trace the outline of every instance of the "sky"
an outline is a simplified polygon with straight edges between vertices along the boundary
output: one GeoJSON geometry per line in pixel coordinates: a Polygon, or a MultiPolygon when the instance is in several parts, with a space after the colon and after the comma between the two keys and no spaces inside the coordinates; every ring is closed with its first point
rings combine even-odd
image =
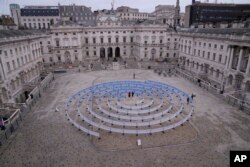
{"type": "MultiPolygon", "coordinates": [[[[51,5],[56,5],[59,3],[62,5],[67,5],[75,3],[77,5],[84,5],[92,8],[92,12],[93,10],[102,9],[110,9],[111,7],[111,1],[113,0],[0,0],[0,14],[9,14],[9,4],[14,3],[19,4],[22,8],[26,5],[44,5],[42,6],[51,5]]],[[[142,12],[153,12],[155,7],[156,6],[160,4],[163,5],[174,5],[176,4],[176,0],[115,0],[115,8],[124,5],[124,6],[128,6],[133,8],[137,8],[142,12]]],[[[249,0],[217,0],[220,4],[221,2],[225,3],[249,3],[249,0]]],[[[180,0],[181,12],[185,12],[185,6],[190,5],[192,0],[180,0]]],[[[214,2],[215,0],[210,0],[210,2],[214,2]]],[[[205,0],[200,0],[203,1],[205,0]]]]}

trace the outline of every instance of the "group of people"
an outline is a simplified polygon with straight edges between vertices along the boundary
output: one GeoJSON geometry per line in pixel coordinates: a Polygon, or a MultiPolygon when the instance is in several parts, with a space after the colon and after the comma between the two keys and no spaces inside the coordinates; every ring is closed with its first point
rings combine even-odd
{"type": "Polygon", "coordinates": [[[128,92],[128,97],[131,98],[129,97],[134,97],[134,92],[132,91],[133,92],[128,92]]]}
{"type": "MultiPolygon", "coordinates": [[[[196,95],[192,93],[191,95],[191,99],[193,102],[193,100],[196,95]]],[[[187,104],[189,104],[190,100],[189,96],[188,98],[187,96],[187,104]]]]}

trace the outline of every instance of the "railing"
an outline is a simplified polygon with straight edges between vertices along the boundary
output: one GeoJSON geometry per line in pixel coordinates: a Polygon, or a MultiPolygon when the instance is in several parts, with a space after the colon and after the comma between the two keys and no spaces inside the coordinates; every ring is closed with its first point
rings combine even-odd
{"type": "MultiPolygon", "coordinates": [[[[5,125],[5,129],[4,130],[0,130],[0,149],[1,147],[5,142],[6,144],[7,139],[10,138],[11,134],[17,129],[18,129],[19,125],[22,120],[22,118],[21,113],[19,109],[6,109],[9,110],[13,110],[14,112],[8,119],[4,121],[5,125]]],[[[4,110],[6,110],[5,108],[4,110]]]]}
{"type": "Polygon", "coordinates": [[[221,99],[223,99],[229,103],[230,104],[234,106],[240,107],[238,108],[241,110],[243,110],[249,113],[250,115],[250,103],[249,101],[240,99],[232,95],[224,95],[220,93],[222,93],[221,89],[217,88],[213,86],[209,83],[197,77],[193,76],[190,75],[183,72],[179,70],[176,70],[177,73],[179,73],[179,75],[193,82],[202,88],[212,93],[221,99]],[[199,83],[198,84],[197,79],[200,79],[201,82],[199,83]]]}

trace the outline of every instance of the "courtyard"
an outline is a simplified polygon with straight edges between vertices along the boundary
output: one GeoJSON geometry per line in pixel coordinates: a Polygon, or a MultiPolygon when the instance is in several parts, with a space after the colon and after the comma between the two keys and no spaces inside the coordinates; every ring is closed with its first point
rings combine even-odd
{"type": "Polygon", "coordinates": [[[250,150],[250,116],[227,104],[226,102],[207,92],[190,82],[182,78],[174,76],[170,77],[166,77],[160,76],[149,70],[120,70],[118,71],[102,71],[82,73],[68,73],[56,75],[54,80],[50,86],[46,93],[38,103],[33,111],[27,114],[18,130],[13,135],[6,146],[0,148],[0,162],[1,166],[34,166],[38,167],[51,166],[149,166],[219,166],[229,166],[229,150],[250,150]],[[180,89],[189,94],[195,93],[194,104],[194,113],[190,120],[182,126],[169,130],[164,133],[158,133],[151,135],[127,135],[102,133],[102,139],[96,139],[80,131],[69,123],[65,115],[64,106],[68,98],[79,90],[103,82],[107,82],[117,80],[133,80],[133,73],[136,73],[136,80],[149,80],[157,81],[168,84],[180,89]],[[143,146],[137,146],[137,139],[141,139],[143,146]],[[59,111],[55,112],[56,107],[59,111]]]}

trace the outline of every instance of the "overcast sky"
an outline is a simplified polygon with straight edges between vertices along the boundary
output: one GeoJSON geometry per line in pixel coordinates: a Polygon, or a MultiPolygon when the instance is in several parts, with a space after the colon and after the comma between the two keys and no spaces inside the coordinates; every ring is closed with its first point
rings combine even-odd
{"type": "MultiPolygon", "coordinates": [[[[22,7],[26,5],[57,5],[59,1],[60,5],[67,5],[75,3],[75,4],[80,5],[84,5],[92,8],[92,11],[98,9],[110,9],[111,7],[111,1],[113,0],[0,0],[0,14],[9,14],[9,4],[13,3],[17,3],[18,4],[22,7]]],[[[155,7],[156,6],[160,4],[165,5],[174,5],[176,4],[176,0],[115,0],[115,8],[120,7],[118,6],[124,5],[129,6],[133,8],[139,8],[140,11],[145,12],[153,12],[155,7]]],[[[223,2],[226,3],[249,3],[249,0],[218,0],[219,3],[223,2]]],[[[191,0],[180,0],[181,11],[184,12],[185,10],[185,6],[191,4],[191,0]]],[[[216,0],[210,0],[210,2],[214,2],[216,0]]]]}

